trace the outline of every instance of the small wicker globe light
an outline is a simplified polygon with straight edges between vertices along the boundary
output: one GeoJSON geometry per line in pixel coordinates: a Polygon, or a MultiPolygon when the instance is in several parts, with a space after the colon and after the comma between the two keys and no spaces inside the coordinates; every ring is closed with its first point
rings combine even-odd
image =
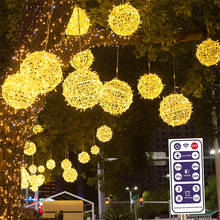
{"type": "Polygon", "coordinates": [[[38,166],[38,172],[41,173],[45,172],[45,167],[43,165],[39,165],[41,166],[38,166]]]}
{"type": "Polygon", "coordinates": [[[78,175],[77,171],[73,168],[69,168],[71,169],[64,170],[63,175],[64,180],[67,182],[69,182],[74,183],[72,182],[76,181],[76,180],[78,176],[78,175]]]}
{"type": "Polygon", "coordinates": [[[90,155],[86,152],[84,151],[78,154],[78,159],[80,163],[84,164],[89,162],[90,158],[90,155]]]}
{"type": "Polygon", "coordinates": [[[8,105],[16,109],[25,109],[29,107],[35,102],[37,95],[37,90],[31,79],[27,75],[21,74],[12,74],[14,75],[9,75],[2,86],[2,94],[3,98],[8,105]]]}
{"type": "Polygon", "coordinates": [[[42,185],[43,185],[43,184],[45,180],[45,178],[43,174],[39,174],[38,176],[37,174],[37,178],[35,184],[36,185],[39,187],[42,185]]]}
{"type": "Polygon", "coordinates": [[[22,179],[21,184],[21,189],[27,189],[29,187],[29,183],[28,180],[23,181],[22,179]]]}
{"type": "Polygon", "coordinates": [[[21,170],[21,189],[27,189],[29,186],[29,174],[25,168],[26,167],[22,167],[21,170]]]}
{"type": "Polygon", "coordinates": [[[29,182],[31,186],[32,184],[32,187],[35,183],[37,179],[37,175],[34,174],[29,176],[29,182]]]}
{"type": "Polygon", "coordinates": [[[37,166],[33,164],[30,166],[28,167],[30,168],[28,168],[30,172],[30,173],[35,174],[37,171],[37,166]]]}
{"type": "Polygon", "coordinates": [[[78,7],[75,7],[72,14],[66,29],[65,31],[67,35],[71,35],[76,36],[82,35],[87,33],[90,26],[90,21],[87,15],[86,14],[85,10],[82,9],[78,7]]]}
{"type": "Polygon", "coordinates": [[[110,140],[112,137],[113,132],[112,132],[111,128],[105,125],[102,126],[97,129],[97,131],[96,135],[98,139],[102,142],[106,142],[110,141],[110,140]]]}
{"type": "Polygon", "coordinates": [[[100,148],[98,146],[94,145],[95,146],[92,146],[90,150],[93,155],[96,155],[100,153],[100,148]]]}
{"type": "Polygon", "coordinates": [[[89,69],[92,64],[94,60],[94,57],[90,49],[86,49],[88,50],[85,50],[76,54],[70,62],[71,65],[76,69],[89,69]]]}
{"type": "Polygon", "coordinates": [[[138,83],[138,90],[141,95],[144,99],[152,99],[152,100],[158,97],[162,91],[163,89],[163,85],[162,80],[155,74],[153,74],[149,73],[151,74],[146,74],[142,76],[141,77],[138,83]]]}
{"type": "Polygon", "coordinates": [[[110,26],[114,33],[121,36],[129,36],[133,34],[138,28],[140,23],[140,16],[138,12],[134,7],[127,3],[128,4],[124,4],[114,7],[109,16],[109,20],[108,21],[110,26]]]}
{"type": "Polygon", "coordinates": [[[40,133],[44,131],[43,127],[40,125],[35,125],[33,128],[33,133],[35,134],[40,133]]]}
{"type": "Polygon", "coordinates": [[[92,108],[93,106],[97,104],[102,94],[102,83],[99,78],[99,77],[96,73],[89,70],[87,70],[79,69],[69,75],[65,80],[63,84],[63,94],[68,104],[77,109],[84,110],[88,108],[92,108]]]}
{"type": "Polygon", "coordinates": [[[34,185],[31,187],[30,188],[33,192],[37,192],[39,189],[40,188],[36,185],[34,185]]]}
{"type": "Polygon", "coordinates": [[[20,67],[20,72],[24,74],[29,76],[34,83],[34,84],[37,88],[37,92],[42,94],[51,91],[61,82],[62,78],[62,73],[61,64],[58,58],[53,54],[49,53],[45,51],[37,51],[27,55],[27,56],[21,64],[20,67]]]}
{"type": "Polygon", "coordinates": [[[51,159],[47,161],[46,165],[49,170],[53,170],[55,168],[56,164],[54,160],[52,159],[51,159]]]}
{"type": "Polygon", "coordinates": [[[61,166],[64,170],[68,169],[72,167],[72,164],[70,160],[69,159],[65,159],[61,162],[61,166]]]}
{"type": "Polygon", "coordinates": [[[119,79],[114,79],[104,84],[101,98],[100,99],[100,105],[102,106],[103,110],[113,115],[117,115],[121,114],[127,110],[130,106],[132,102],[133,98],[133,94],[131,88],[126,82],[118,80],[119,79]]]}
{"type": "Polygon", "coordinates": [[[220,45],[218,41],[210,40],[212,39],[208,39],[204,41],[199,45],[198,45],[196,53],[196,56],[201,64],[202,64],[209,67],[210,66],[217,64],[220,60],[220,45]]]}
{"type": "Polygon", "coordinates": [[[181,94],[172,94],[168,96],[164,97],[160,104],[160,109],[159,109],[162,120],[169,125],[174,126],[172,127],[182,125],[187,123],[187,122],[190,118],[192,111],[192,103],[185,97],[181,94]]]}
{"type": "Polygon", "coordinates": [[[32,142],[28,141],[25,143],[24,150],[24,154],[30,156],[36,153],[36,145],[32,142]]]}

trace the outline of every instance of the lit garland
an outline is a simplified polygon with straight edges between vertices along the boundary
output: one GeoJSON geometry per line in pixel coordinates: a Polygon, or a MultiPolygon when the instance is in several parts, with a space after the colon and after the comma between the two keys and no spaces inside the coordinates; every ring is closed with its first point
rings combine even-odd
{"type": "Polygon", "coordinates": [[[80,69],[70,74],[65,80],[63,84],[63,94],[68,104],[76,108],[76,109],[80,109],[84,110],[88,108],[91,108],[98,103],[100,97],[102,93],[102,83],[99,78],[99,77],[96,73],[89,70],[86,70],[80,69]]]}
{"type": "Polygon", "coordinates": [[[51,91],[61,82],[62,78],[62,71],[60,62],[58,58],[53,54],[49,53],[45,51],[37,51],[28,55],[27,56],[21,64],[20,68],[20,72],[25,74],[29,76],[34,83],[34,84],[37,88],[38,92],[42,94],[51,91]]]}
{"type": "Polygon", "coordinates": [[[192,103],[185,97],[181,94],[171,94],[163,99],[160,104],[160,115],[164,122],[174,127],[175,126],[186,124],[187,122],[190,118],[192,111],[192,103]]]}
{"type": "Polygon", "coordinates": [[[90,150],[93,155],[95,155],[99,154],[100,150],[98,146],[94,145],[95,146],[92,146],[90,150]]]}
{"type": "Polygon", "coordinates": [[[45,171],[45,167],[43,165],[39,165],[41,166],[38,166],[38,171],[39,173],[43,173],[45,171]]]}
{"type": "Polygon", "coordinates": [[[79,162],[84,164],[89,162],[90,158],[90,155],[86,152],[85,151],[81,152],[79,155],[78,153],[78,158],[79,162]]]}
{"type": "Polygon", "coordinates": [[[109,114],[117,115],[121,114],[127,110],[130,106],[132,102],[133,98],[133,94],[131,89],[129,85],[126,82],[118,80],[119,79],[114,79],[104,84],[103,89],[102,95],[100,99],[100,104],[104,110],[105,111],[111,113],[109,114]]]}
{"type": "Polygon", "coordinates": [[[53,170],[55,168],[55,164],[56,165],[54,160],[52,159],[51,159],[47,161],[46,165],[49,170],[53,170]]]}
{"type": "Polygon", "coordinates": [[[24,149],[24,154],[28,155],[29,156],[30,156],[36,153],[36,145],[32,142],[27,141],[25,144],[24,149]]]}
{"type": "Polygon", "coordinates": [[[127,3],[128,4],[125,4],[114,7],[112,11],[109,16],[109,20],[108,21],[110,26],[114,33],[118,34],[116,35],[127,36],[131,35],[138,29],[140,22],[140,16],[138,12],[134,7],[127,3]]]}
{"type": "Polygon", "coordinates": [[[196,53],[196,56],[201,64],[208,66],[211,66],[217,64],[220,60],[220,45],[218,41],[214,41],[210,39],[204,41],[199,45],[198,45],[196,53]]]}
{"type": "Polygon", "coordinates": [[[72,167],[72,164],[70,160],[69,159],[65,159],[61,162],[61,166],[64,170],[68,169],[72,167]]]}
{"type": "Polygon", "coordinates": [[[97,131],[96,135],[98,139],[102,142],[108,142],[112,137],[113,132],[112,132],[111,128],[105,125],[102,126],[97,129],[97,131]]]}
{"type": "Polygon", "coordinates": [[[40,125],[35,125],[33,128],[33,133],[35,134],[40,133],[44,131],[43,127],[40,125]]]}
{"type": "Polygon", "coordinates": [[[12,74],[14,75],[9,75],[2,86],[2,95],[6,103],[10,106],[16,109],[25,109],[32,105],[35,101],[37,96],[37,91],[34,84],[28,76],[24,74],[12,74]]]}
{"type": "Polygon", "coordinates": [[[86,14],[85,10],[82,9],[78,7],[75,7],[66,29],[65,31],[67,35],[72,35],[77,36],[82,35],[87,33],[90,26],[90,21],[87,15],[86,14]]]}
{"type": "Polygon", "coordinates": [[[146,74],[142,76],[141,77],[138,83],[138,90],[143,98],[148,99],[154,99],[159,96],[163,89],[163,84],[161,80],[156,74],[153,74],[149,73],[151,74],[146,74]]]}
{"type": "Polygon", "coordinates": [[[94,57],[90,49],[86,49],[88,50],[85,50],[76,54],[70,62],[71,65],[76,69],[88,69],[92,64],[94,60],[94,57]]]}
{"type": "Polygon", "coordinates": [[[76,182],[77,176],[78,178],[78,173],[77,172],[74,168],[72,168],[64,170],[63,175],[64,180],[67,182],[71,182],[72,184],[75,180],[76,182]]]}
{"type": "Polygon", "coordinates": [[[30,168],[28,168],[30,172],[30,173],[35,174],[37,171],[37,166],[33,164],[30,166],[28,167],[30,168]]]}

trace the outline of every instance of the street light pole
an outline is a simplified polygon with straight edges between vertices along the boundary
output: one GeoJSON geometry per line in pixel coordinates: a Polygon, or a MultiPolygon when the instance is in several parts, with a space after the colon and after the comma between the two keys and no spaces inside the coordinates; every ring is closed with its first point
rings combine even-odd
{"type": "Polygon", "coordinates": [[[138,187],[136,186],[132,188],[128,187],[124,188],[129,192],[130,204],[130,211],[131,215],[133,211],[132,208],[132,193],[134,189],[135,191],[138,190],[138,187]]]}

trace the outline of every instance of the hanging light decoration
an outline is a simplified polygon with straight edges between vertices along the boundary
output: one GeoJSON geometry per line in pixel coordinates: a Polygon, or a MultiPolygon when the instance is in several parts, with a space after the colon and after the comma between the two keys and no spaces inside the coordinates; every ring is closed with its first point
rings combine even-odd
{"type": "Polygon", "coordinates": [[[81,152],[79,155],[78,153],[78,158],[79,162],[84,164],[89,162],[90,158],[90,155],[86,152],[85,151],[81,152]]]}
{"type": "Polygon", "coordinates": [[[22,166],[21,171],[21,189],[27,189],[29,186],[29,174],[25,168],[26,167],[22,166]]]}
{"type": "Polygon", "coordinates": [[[212,39],[208,39],[204,41],[199,45],[198,45],[196,53],[196,57],[197,57],[200,63],[206,66],[211,66],[217,64],[220,60],[220,45],[218,41],[210,40],[212,39]]]}
{"type": "Polygon", "coordinates": [[[12,74],[14,75],[9,75],[2,86],[2,95],[6,103],[10,106],[16,109],[25,109],[32,105],[35,101],[37,96],[37,92],[36,88],[31,79],[27,75],[23,74],[12,74]]]}
{"type": "Polygon", "coordinates": [[[138,90],[142,97],[146,99],[154,99],[159,96],[163,89],[163,85],[162,80],[155,74],[153,74],[149,73],[151,74],[146,74],[142,76],[141,77],[138,83],[138,90]]]}
{"type": "Polygon", "coordinates": [[[38,172],[41,173],[45,172],[45,167],[43,165],[39,165],[41,166],[38,166],[38,172]]]}
{"type": "Polygon", "coordinates": [[[71,65],[76,69],[89,69],[89,68],[92,64],[94,60],[94,57],[90,49],[89,49],[82,51],[76,54],[70,62],[71,65]]]}
{"type": "Polygon", "coordinates": [[[99,78],[99,77],[96,73],[89,70],[87,70],[79,69],[69,75],[65,80],[63,84],[63,94],[68,104],[78,109],[80,109],[84,110],[88,108],[91,108],[98,103],[100,97],[102,93],[102,83],[99,78]]]}
{"type": "Polygon", "coordinates": [[[29,169],[30,173],[35,174],[37,171],[37,166],[33,164],[30,166],[29,165],[29,169]]]}
{"type": "Polygon", "coordinates": [[[35,134],[40,133],[44,131],[43,127],[40,125],[35,125],[33,128],[33,133],[35,134]]]}
{"type": "Polygon", "coordinates": [[[87,15],[86,14],[85,10],[82,9],[78,7],[75,7],[72,14],[66,29],[65,32],[68,35],[72,35],[77,36],[82,35],[87,33],[90,26],[90,21],[87,15]]]}
{"type": "Polygon", "coordinates": [[[68,169],[72,167],[72,164],[70,160],[69,159],[65,159],[61,162],[61,166],[64,170],[68,169]]]}
{"type": "Polygon", "coordinates": [[[37,175],[36,181],[34,185],[38,186],[38,187],[42,186],[45,180],[45,178],[43,174],[38,174],[40,175],[37,175]]]}
{"type": "Polygon", "coordinates": [[[93,155],[95,155],[99,154],[100,150],[98,146],[94,145],[95,146],[92,146],[90,150],[93,155]]]}
{"type": "Polygon", "coordinates": [[[27,189],[29,187],[29,183],[28,180],[24,180],[26,181],[21,181],[21,189],[27,189]]]}
{"type": "Polygon", "coordinates": [[[105,125],[102,126],[97,129],[97,133],[96,135],[98,139],[102,142],[108,142],[112,137],[113,132],[112,132],[111,128],[105,125]]]}
{"type": "Polygon", "coordinates": [[[72,184],[75,180],[76,182],[77,176],[78,178],[78,173],[77,172],[74,168],[72,168],[64,170],[63,175],[64,180],[67,182],[71,182],[72,184]]]}
{"type": "Polygon", "coordinates": [[[127,110],[130,106],[132,102],[133,96],[133,95],[132,91],[130,87],[126,82],[118,80],[119,79],[114,79],[104,84],[101,98],[100,99],[100,104],[104,110],[105,111],[111,113],[109,114],[117,115],[121,114],[127,110]]]}
{"type": "Polygon", "coordinates": [[[33,186],[29,188],[34,192],[37,192],[39,189],[40,188],[36,185],[33,186]]]}
{"type": "Polygon", "coordinates": [[[36,153],[36,145],[32,142],[28,141],[25,143],[24,150],[24,154],[30,156],[36,153]]]}
{"type": "Polygon", "coordinates": [[[160,115],[164,122],[174,127],[175,126],[186,124],[187,122],[190,118],[192,111],[192,103],[185,97],[181,94],[171,94],[163,99],[160,104],[160,115]]]}
{"type": "Polygon", "coordinates": [[[42,94],[51,91],[61,82],[62,78],[62,73],[61,64],[58,58],[53,54],[49,53],[45,51],[37,51],[27,55],[27,56],[21,64],[20,68],[20,72],[26,75],[28,75],[31,80],[34,81],[34,85],[37,87],[37,91],[42,94]]]}
{"type": "Polygon", "coordinates": [[[37,179],[37,175],[33,174],[35,175],[30,175],[29,178],[29,182],[31,186],[32,184],[32,187],[35,183],[37,179]]]}
{"type": "Polygon", "coordinates": [[[49,170],[53,170],[55,168],[55,164],[56,165],[54,160],[52,159],[51,159],[47,161],[46,165],[49,170]]]}
{"type": "Polygon", "coordinates": [[[140,22],[140,16],[138,12],[134,7],[127,3],[125,4],[124,4],[114,7],[109,16],[109,20],[108,21],[110,26],[114,33],[118,34],[116,35],[127,36],[131,35],[138,29],[140,22]]]}

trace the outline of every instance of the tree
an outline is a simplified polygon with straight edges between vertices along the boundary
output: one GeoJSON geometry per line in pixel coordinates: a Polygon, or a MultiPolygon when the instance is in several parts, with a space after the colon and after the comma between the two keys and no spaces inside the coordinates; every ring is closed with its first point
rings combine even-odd
{"type": "MultiPolygon", "coordinates": [[[[138,9],[142,17],[142,25],[136,34],[130,38],[123,38],[112,34],[107,25],[107,16],[113,4],[118,4],[118,1],[102,0],[80,0],[79,5],[87,9],[93,25],[89,33],[81,38],[82,49],[107,45],[134,45],[136,57],[144,57],[153,63],[153,69],[157,70],[158,63],[165,68],[160,75],[166,76],[165,83],[172,82],[172,56],[174,49],[177,84],[185,94],[199,97],[206,96],[219,73],[219,65],[208,69],[200,65],[194,55],[197,44],[208,36],[216,40],[219,35],[219,18],[218,13],[220,5],[219,1],[213,0],[172,1],[164,0],[159,1],[154,0],[148,1],[130,1],[138,9]]],[[[20,61],[30,52],[46,49],[60,57],[64,64],[64,72],[68,73],[70,57],[79,51],[79,39],[71,36],[65,36],[64,31],[67,25],[75,3],[67,0],[56,2],[53,11],[48,44],[44,45],[48,29],[48,16],[44,16],[51,13],[51,1],[45,1],[29,0],[25,2],[16,0],[6,0],[1,2],[2,10],[0,22],[1,26],[1,47],[5,52],[4,62],[1,62],[1,68],[8,67],[2,76],[2,82],[8,74],[14,73],[19,70],[20,61]],[[13,59],[11,60],[13,50],[14,52],[13,59]]],[[[0,187],[3,196],[0,200],[1,206],[0,213],[8,219],[13,216],[18,219],[17,208],[20,203],[19,177],[23,146],[25,141],[32,133],[32,128],[40,112],[44,107],[46,97],[40,97],[38,101],[31,107],[25,110],[16,111],[6,105],[1,98],[1,140],[1,151],[3,155],[2,172],[4,177],[0,187]]],[[[75,127],[79,128],[82,122],[88,127],[92,124],[91,119],[96,110],[83,113],[76,112],[74,118],[76,122],[75,127]]],[[[40,136],[39,143],[42,138],[50,142],[61,143],[55,135],[61,133],[54,124],[40,136]]],[[[117,120],[126,125],[128,115],[129,121],[136,120],[138,115],[136,110],[136,115],[129,114],[125,117],[117,120]]],[[[46,113],[49,108],[46,104],[46,109],[42,114],[42,118],[48,118],[51,112],[46,113]]],[[[196,101],[196,113],[200,113],[200,105],[201,99],[196,101]]],[[[72,130],[68,126],[64,132],[64,136],[72,130]]],[[[67,135],[70,141],[76,140],[75,136],[67,135]]],[[[110,122],[114,128],[114,119],[109,116],[102,116],[111,118],[110,122]]],[[[67,112],[61,112],[68,115],[72,111],[66,107],[67,112]]],[[[126,150],[122,145],[118,145],[121,151],[126,150]]],[[[41,141],[42,152],[46,145],[41,141]]],[[[168,93],[173,91],[170,86],[166,91],[168,93]]],[[[123,130],[123,126],[119,127],[115,124],[118,130],[123,130]]],[[[44,120],[47,126],[51,120],[44,120]]],[[[201,113],[206,114],[207,108],[201,113]]],[[[91,136],[91,132],[88,132],[87,136],[91,136]]],[[[71,126],[71,121],[66,121],[71,126]]]]}
{"type": "Polygon", "coordinates": [[[208,209],[212,209],[211,210],[217,209],[218,205],[217,193],[216,184],[216,177],[214,176],[209,176],[209,178],[207,180],[207,185],[205,189],[206,208],[208,209]]]}

